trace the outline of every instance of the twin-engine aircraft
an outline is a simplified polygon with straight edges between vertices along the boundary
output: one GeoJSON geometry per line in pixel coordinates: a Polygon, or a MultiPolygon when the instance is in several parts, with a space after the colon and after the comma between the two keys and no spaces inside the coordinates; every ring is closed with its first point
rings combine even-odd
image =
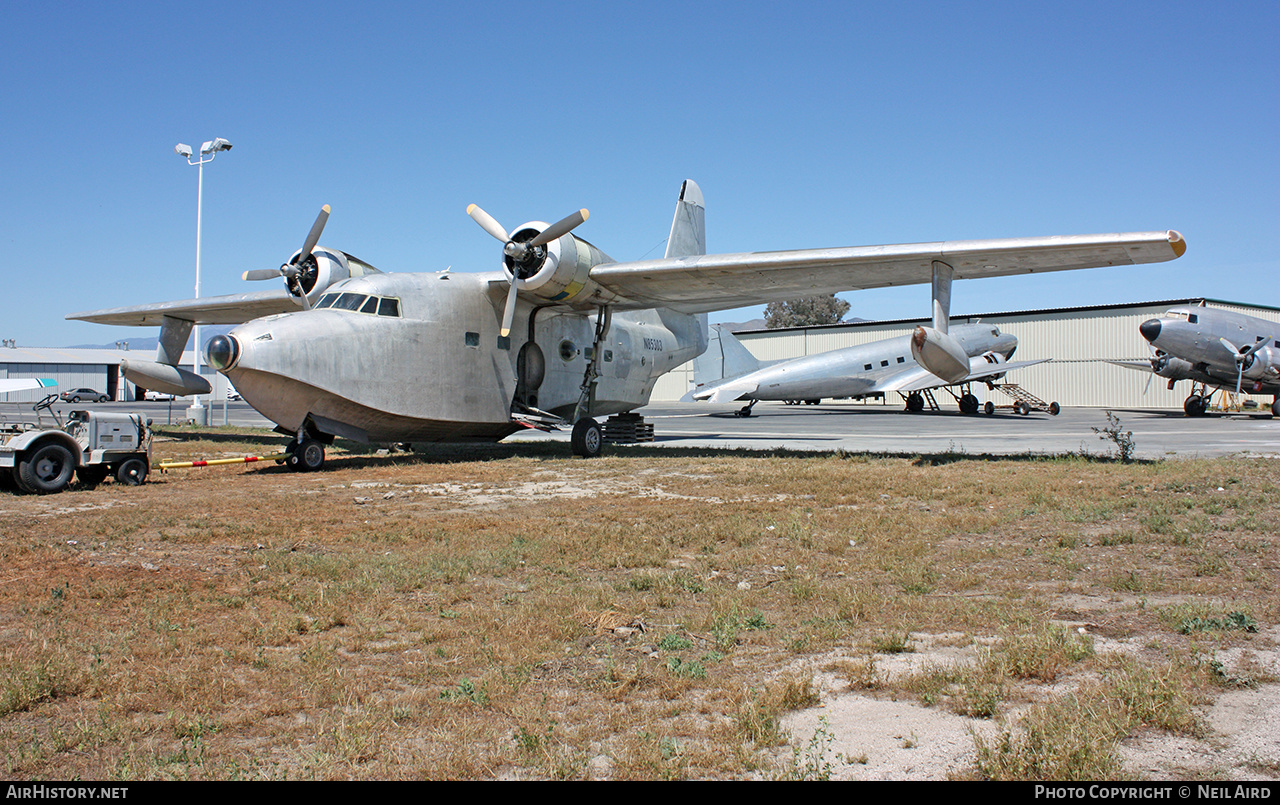
{"type": "Polygon", "coordinates": [[[183,395],[208,393],[208,381],[177,365],[193,324],[244,324],[208,343],[208,363],[228,377],[246,401],[291,436],[288,465],[303,471],[320,468],[325,445],[337,437],[380,443],[499,440],[523,427],[571,427],[575,454],[596,455],[603,435],[595,419],[647,405],[657,378],[706,350],[706,312],[848,290],[933,282],[934,328],[921,328],[918,361],[942,378],[969,363],[963,348],[946,330],[952,280],[1166,261],[1185,253],[1185,240],[1173,231],[707,255],[703,193],[692,180],[682,186],[664,258],[620,263],[572,232],[588,218],[584,209],[552,225],[535,221],[507,230],[473,204],[467,213],[502,245],[502,270],[484,273],[383,273],[346,253],[317,245],[330,209],[323,209],[300,251],[278,270],[246,272],[245,279],[284,278],[285,290],[77,313],[67,318],[115,325],[161,325],[157,361],[121,363],[126,378],[149,389],[183,395]]]}
{"type": "Polygon", "coordinates": [[[1169,390],[1180,380],[1191,380],[1191,392],[1184,402],[1184,412],[1189,416],[1202,416],[1207,413],[1215,390],[1273,395],[1272,416],[1280,417],[1280,324],[1235,312],[1196,306],[1169,309],[1162,317],[1147,320],[1139,326],[1139,332],[1151,345],[1155,353],[1149,362],[1111,361],[1117,365],[1149,371],[1168,380],[1169,390]]]}
{"type": "Polygon", "coordinates": [[[953,326],[949,331],[968,357],[962,374],[958,369],[948,380],[935,375],[917,361],[914,351],[918,332],[788,360],[761,363],[722,325],[711,326],[709,348],[695,360],[694,389],[682,398],[688,401],[722,402],[748,401],[736,414],[749,417],[755,404],[761,401],[809,402],[829,398],[863,399],[897,392],[905,399],[907,411],[921,411],[924,407],[923,391],[959,386],[960,394],[953,394],[962,413],[976,413],[981,403],[968,387],[975,381],[995,382],[1007,372],[1049,360],[1009,362],[1017,346],[1017,337],[1000,331],[995,325],[978,323],[953,326]]]}

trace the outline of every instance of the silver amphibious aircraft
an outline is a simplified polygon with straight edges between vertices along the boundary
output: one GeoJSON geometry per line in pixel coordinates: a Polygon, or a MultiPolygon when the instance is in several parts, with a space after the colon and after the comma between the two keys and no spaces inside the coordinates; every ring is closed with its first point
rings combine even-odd
{"type": "Polygon", "coordinates": [[[1207,413],[1214,392],[1220,390],[1273,396],[1271,413],[1280,418],[1280,323],[1225,310],[1194,306],[1169,309],[1162,317],[1147,320],[1139,326],[1139,331],[1155,351],[1149,362],[1111,361],[1119,365],[1146,370],[1168,380],[1169,390],[1180,380],[1191,380],[1191,392],[1184,402],[1184,412],[1189,416],[1201,416],[1207,413]]]}
{"type": "Polygon", "coordinates": [[[967,386],[976,381],[993,382],[1007,372],[1049,360],[1008,362],[1018,344],[1015,336],[1003,333],[994,325],[978,323],[953,326],[949,331],[968,357],[968,371],[963,378],[950,382],[935,376],[913,358],[911,334],[788,360],[761,363],[724,326],[711,326],[708,349],[695,360],[694,389],[683,399],[710,402],[749,401],[737,414],[746,417],[759,401],[813,401],[825,398],[867,398],[897,392],[905,398],[908,411],[921,411],[925,405],[922,392],[957,385],[961,393],[954,395],[962,413],[977,413],[980,403],[967,386]]]}
{"type": "Polygon", "coordinates": [[[114,325],[161,325],[157,360],[121,363],[126,378],[149,389],[178,394],[208,393],[208,381],[176,365],[193,324],[245,323],[208,343],[209,364],[227,376],[248,403],[292,436],[289,465],[306,471],[322,465],[325,445],[337,437],[373,442],[498,440],[524,427],[572,427],[574,453],[593,456],[601,449],[602,431],[595,419],[646,405],[659,376],[702,353],[707,343],[706,312],[839,291],[933,282],[934,326],[918,329],[912,351],[923,366],[944,379],[969,370],[969,358],[946,327],[952,280],[1166,261],[1185,253],[1184,238],[1172,231],[706,255],[703,193],[693,181],[683,183],[663,259],[619,263],[571,232],[588,218],[584,209],[552,225],[534,221],[508,231],[474,204],[467,213],[502,245],[502,270],[484,273],[383,273],[341,251],[317,245],[329,211],[325,206],[300,250],[279,269],[246,272],[245,279],[284,278],[286,289],[71,314],[68,318],[114,325]]]}

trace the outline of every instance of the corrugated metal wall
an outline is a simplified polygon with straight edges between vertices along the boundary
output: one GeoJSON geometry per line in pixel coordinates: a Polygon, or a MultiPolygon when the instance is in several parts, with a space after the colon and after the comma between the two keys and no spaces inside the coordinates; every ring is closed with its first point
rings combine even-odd
{"type": "MultiPolygon", "coordinates": [[[[1181,380],[1172,392],[1166,388],[1167,380],[1105,362],[1109,359],[1148,360],[1152,351],[1137,329],[1144,320],[1162,315],[1167,309],[1195,303],[1190,301],[1141,303],[1129,306],[1048,311],[1030,311],[952,318],[955,323],[980,321],[991,323],[1020,339],[1014,360],[1054,359],[1049,363],[1018,370],[1000,382],[1015,382],[1039,398],[1069,406],[1131,408],[1181,408],[1190,390],[1190,382],[1181,380]]],[[[761,360],[789,359],[907,334],[919,323],[929,323],[922,319],[914,321],[877,322],[775,331],[755,331],[737,335],[744,345],[761,360]]],[[[660,380],[653,397],[654,401],[676,400],[689,389],[693,378],[691,365],[684,365],[660,380]]],[[[1280,310],[1207,300],[1205,305],[1280,322],[1280,310]]],[[[983,402],[989,399],[1003,406],[1011,399],[977,384],[974,391],[983,402]]],[[[1258,395],[1251,397],[1261,405],[1270,405],[1271,397],[1258,395]]]]}

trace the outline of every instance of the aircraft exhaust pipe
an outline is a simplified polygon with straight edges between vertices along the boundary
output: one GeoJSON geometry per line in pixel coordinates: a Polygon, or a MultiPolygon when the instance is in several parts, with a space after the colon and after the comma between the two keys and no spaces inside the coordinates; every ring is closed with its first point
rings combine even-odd
{"type": "Polygon", "coordinates": [[[211,392],[211,387],[207,380],[190,371],[169,365],[146,361],[121,360],[121,370],[126,379],[138,386],[151,390],[181,396],[207,394],[211,392]]]}
{"type": "Polygon", "coordinates": [[[910,341],[913,358],[926,370],[949,383],[960,382],[970,374],[970,362],[966,352],[955,337],[931,327],[917,326],[910,341]]]}

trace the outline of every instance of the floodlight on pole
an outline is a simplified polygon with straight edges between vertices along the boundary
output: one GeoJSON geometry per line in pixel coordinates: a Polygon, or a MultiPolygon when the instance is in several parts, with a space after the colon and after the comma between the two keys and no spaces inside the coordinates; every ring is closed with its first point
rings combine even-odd
{"type": "MultiPolygon", "coordinates": [[[[195,298],[200,298],[202,215],[203,167],[206,162],[211,162],[219,151],[229,151],[233,145],[222,137],[202,143],[199,159],[193,161],[191,146],[181,143],[175,146],[175,153],[187,159],[188,164],[198,167],[197,224],[195,298]]],[[[208,425],[207,409],[203,406],[200,396],[196,395],[188,411],[188,416],[203,425],[208,425]]],[[[201,359],[200,328],[197,323],[194,328],[194,368],[196,375],[200,374],[201,359]]]]}

